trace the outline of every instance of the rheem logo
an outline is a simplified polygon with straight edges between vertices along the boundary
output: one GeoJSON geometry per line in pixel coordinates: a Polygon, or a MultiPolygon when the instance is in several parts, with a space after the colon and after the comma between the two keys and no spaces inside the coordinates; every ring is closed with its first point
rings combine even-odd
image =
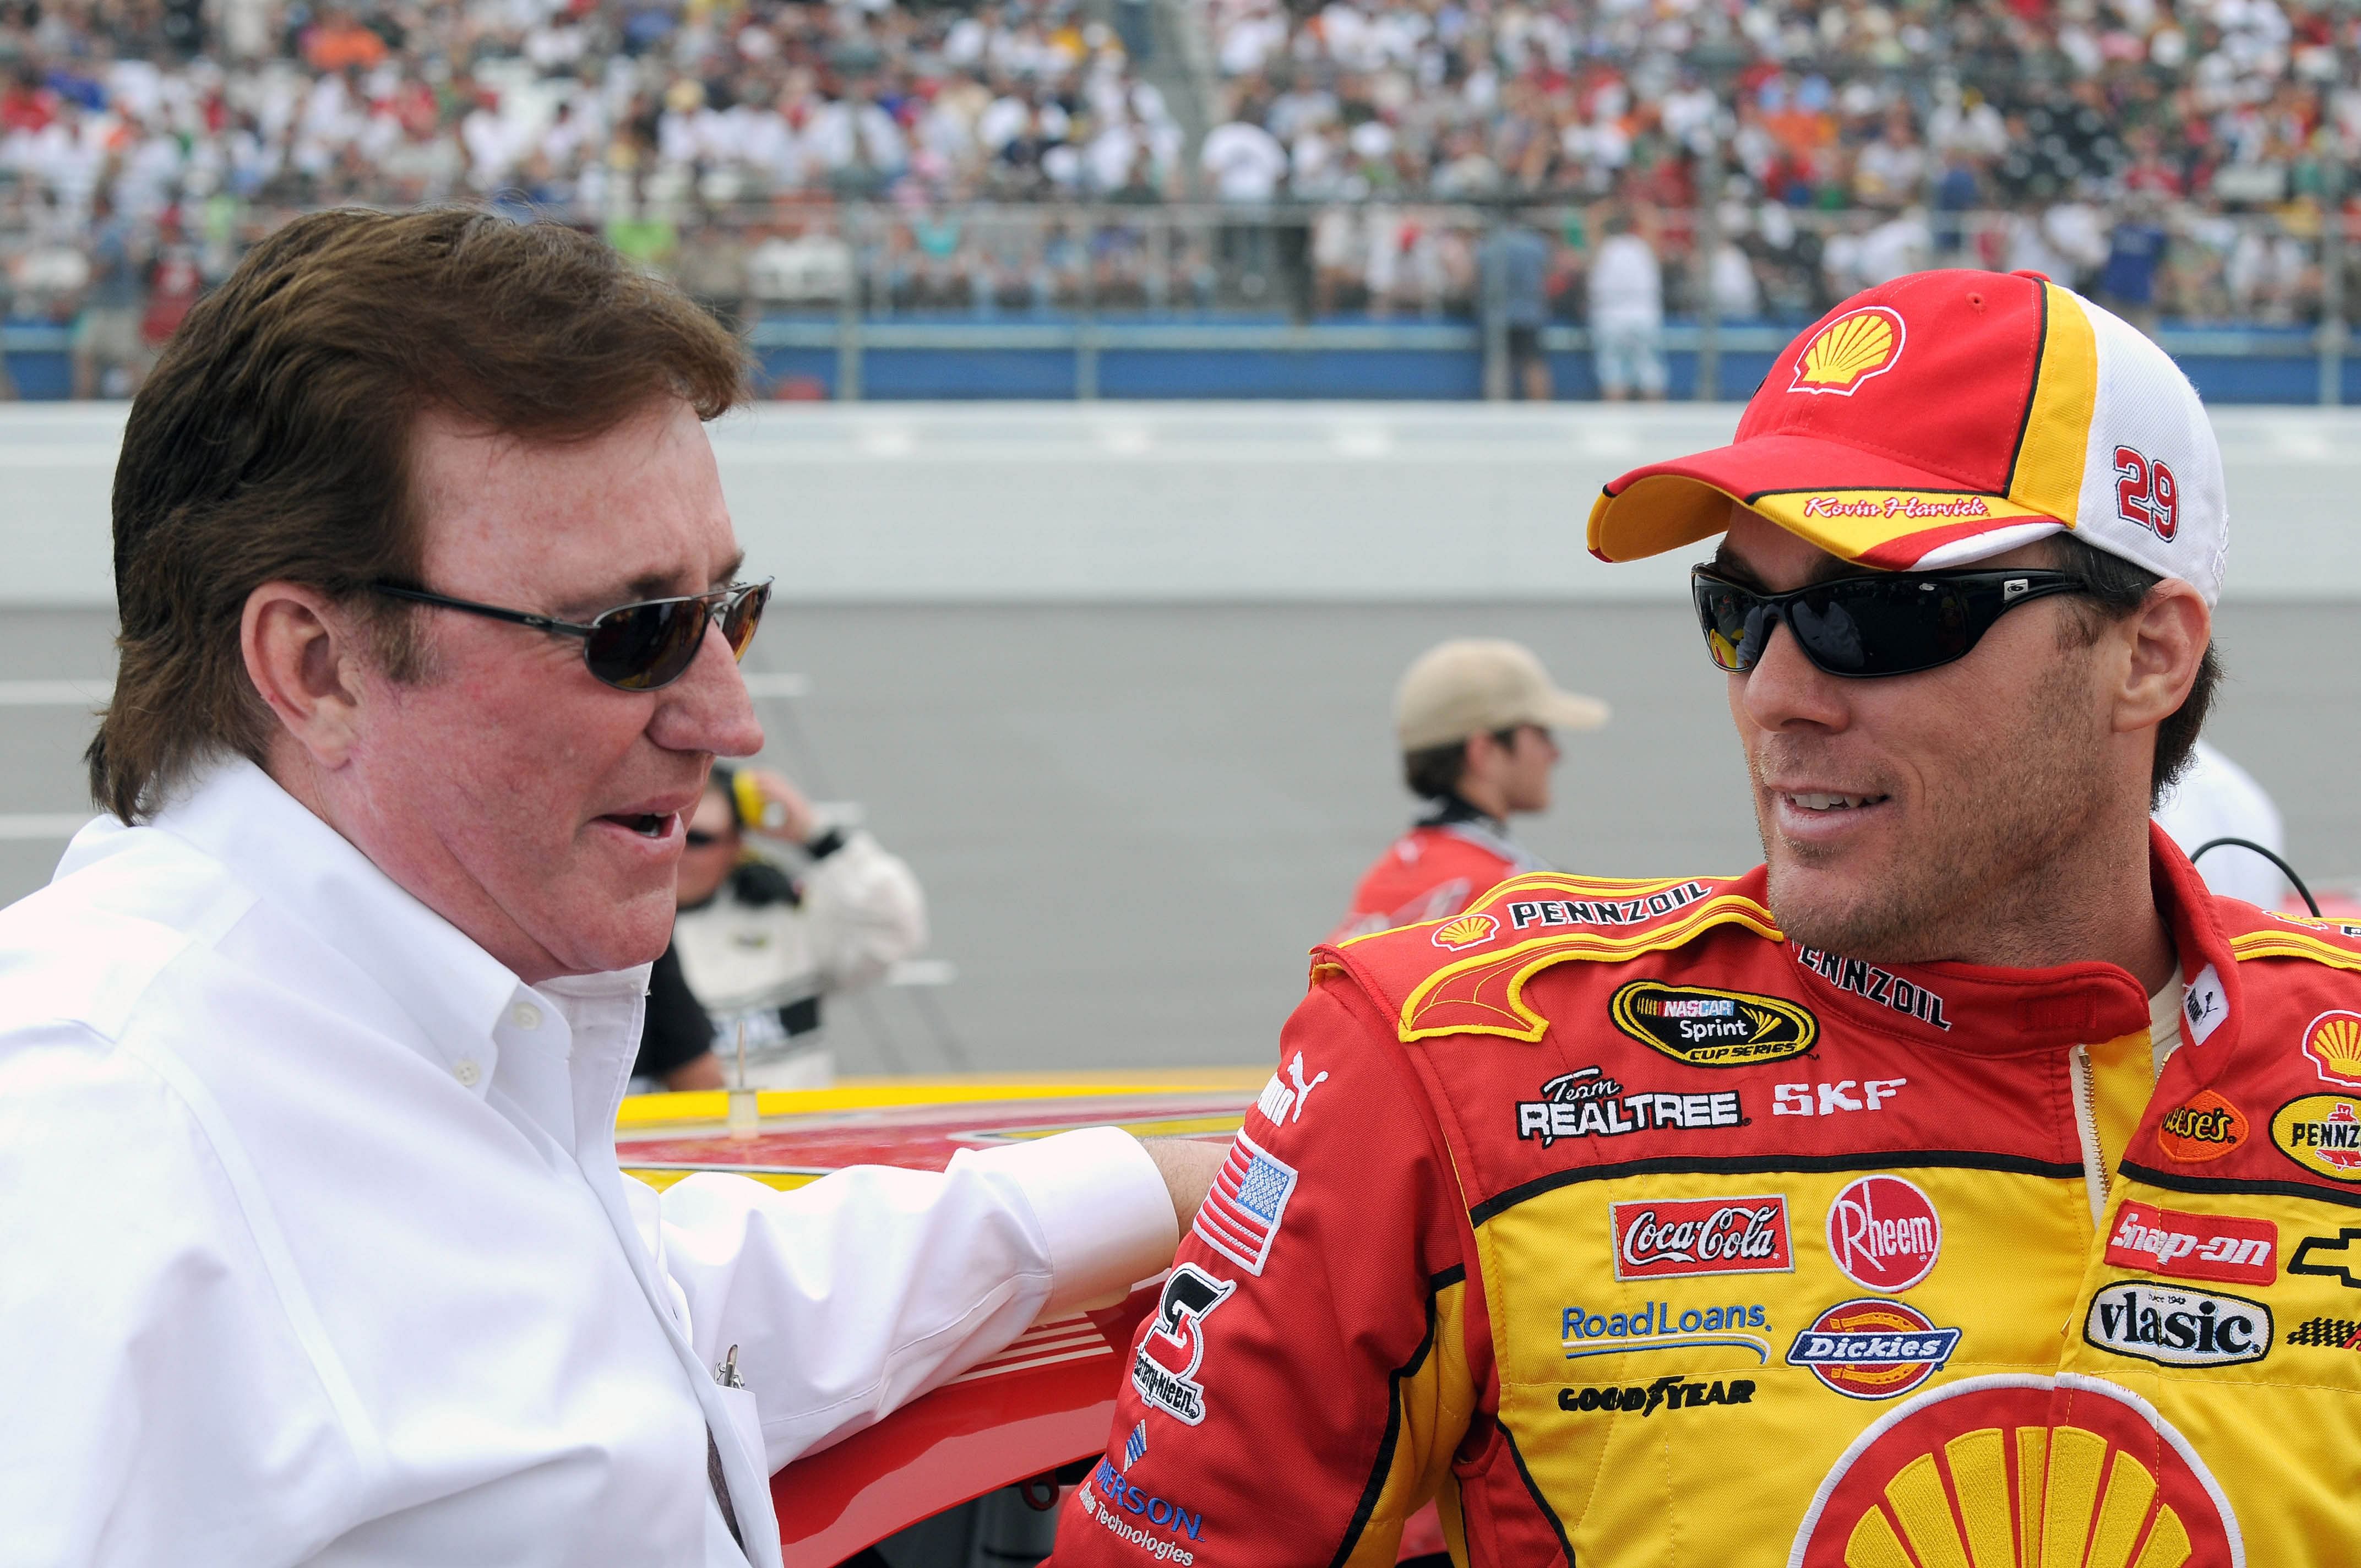
{"type": "Polygon", "coordinates": [[[1846,1187],[1831,1204],[1827,1219],[1827,1240],[1831,1257],[1842,1273],[1865,1289],[1890,1294],[1904,1291],[1924,1280],[1935,1266],[1941,1245],[1941,1223],[1931,1200],[1913,1183],[1897,1176],[1879,1174],[1861,1178],[1846,1187]]]}

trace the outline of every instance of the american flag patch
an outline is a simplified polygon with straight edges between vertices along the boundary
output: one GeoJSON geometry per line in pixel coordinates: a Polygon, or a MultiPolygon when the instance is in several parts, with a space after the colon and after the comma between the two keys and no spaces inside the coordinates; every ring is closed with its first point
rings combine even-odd
{"type": "Polygon", "coordinates": [[[1295,1169],[1259,1148],[1246,1134],[1239,1133],[1192,1224],[1193,1233],[1209,1245],[1253,1275],[1260,1276],[1283,1218],[1284,1210],[1299,1179],[1295,1169]]]}

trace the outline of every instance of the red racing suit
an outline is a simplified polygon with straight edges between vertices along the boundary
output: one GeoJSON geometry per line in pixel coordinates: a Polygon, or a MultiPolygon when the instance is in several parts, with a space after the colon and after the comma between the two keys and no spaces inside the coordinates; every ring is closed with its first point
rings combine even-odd
{"type": "Polygon", "coordinates": [[[1499,885],[1468,914],[1314,950],[1310,992],[1283,1032],[1280,1058],[1134,1348],[1108,1451],[1067,1506],[1055,1560],[1065,1568],[1170,1562],[1254,1568],[1391,1563],[1401,1521],[1433,1496],[1459,1563],[1780,1568],[2352,1568],[2361,1546],[2361,926],[2279,916],[2212,895],[2160,832],[2152,837],[2152,880],[2187,981],[2179,1049],[2156,1068],[2148,999],[2130,974],[2098,962],[2029,972],[1949,963],[1886,968],[1787,942],[1763,900],[1763,876],[1619,883],[1542,872],[1499,885]]]}
{"type": "Polygon", "coordinates": [[[1543,862],[1507,836],[1502,825],[1464,802],[1448,799],[1386,849],[1366,872],[1356,889],[1350,912],[1328,939],[1335,943],[1398,926],[1459,914],[1478,894],[1514,875],[1542,868],[1543,862]]]}

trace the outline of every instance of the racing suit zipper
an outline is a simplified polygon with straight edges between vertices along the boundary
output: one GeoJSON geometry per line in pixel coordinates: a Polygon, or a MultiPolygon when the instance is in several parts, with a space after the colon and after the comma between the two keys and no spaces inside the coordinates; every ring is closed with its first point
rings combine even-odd
{"type": "Polygon", "coordinates": [[[2095,1070],[2088,1046],[2077,1045],[2071,1050],[2071,1086],[2073,1103],[2082,1151],[2084,1174],[2094,1230],[2103,1221],[2110,1188],[2110,1178],[2096,1123],[2095,1105],[2095,1070]]]}

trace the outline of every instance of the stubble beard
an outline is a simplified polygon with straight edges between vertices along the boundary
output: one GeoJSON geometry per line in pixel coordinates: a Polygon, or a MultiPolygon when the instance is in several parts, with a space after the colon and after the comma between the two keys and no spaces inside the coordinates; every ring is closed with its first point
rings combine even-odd
{"type": "Polygon", "coordinates": [[[1758,827],[1768,865],[1768,898],[1775,921],[1794,943],[1883,963],[1920,963],[2018,948],[2072,903],[2057,870],[2079,842],[2087,841],[2104,809],[2105,764],[2089,719],[2083,662],[2068,656],[2047,667],[2017,724],[1953,755],[1948,786],[1919,803],[1908,841],[1882,863],[1865,866],[1840,886],[1835,877],[1803,875],[1820,858],[1814,850],[1778,841],[1758,785],[1758,827]]]}

